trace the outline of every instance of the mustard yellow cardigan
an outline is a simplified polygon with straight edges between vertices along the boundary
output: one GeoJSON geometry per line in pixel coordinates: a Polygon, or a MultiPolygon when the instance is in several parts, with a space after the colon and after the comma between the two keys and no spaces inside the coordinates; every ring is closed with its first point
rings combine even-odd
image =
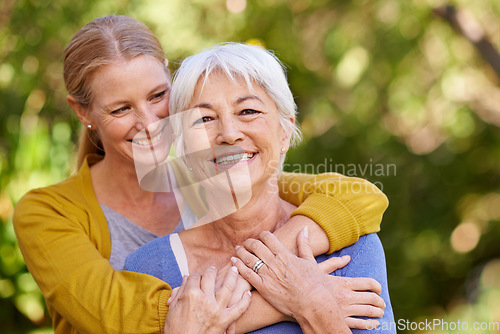
{"type": "MultiPolygon", "coordinates": [[[[14,216],[14,225],[20,247],[29,270],[38,284],[44,296],[56,333],[162,333],[167,311],[166,302],[170,295],[171,287],[155,277],[133,272],[113,270],[109,262],[111,244],[107,223],[93,190],[89,166],[96,162],[97,157],[89,156],[80,169],[78,173],[55,185],[30,191],[17,203],[14,216]]],[[[302,214],[314,219],[327,232],[331,245],[331,252],[355,243],[361,235],[379,231],[382,216],[388,204],[386,196],[373,185],[365,180],[334,174],[311,175],[283,173],[280,180],[280,190],[283,199],[300,206],[293,214],[302,214]]]]}

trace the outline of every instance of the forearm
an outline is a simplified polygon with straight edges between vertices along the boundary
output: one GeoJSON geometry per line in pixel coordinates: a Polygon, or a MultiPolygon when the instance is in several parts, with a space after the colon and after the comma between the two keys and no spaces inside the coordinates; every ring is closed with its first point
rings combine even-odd
{"type": "MultiPolygon", "coordinates": [[[[105,276],[101,282],[94,282],[92,271],[81,271],[82,279],[77,279],[72,275],[49,294],[45,294],[47,306],[51,309],[51,315],[55,311],[70,324],[74,330],[84,333],[117,333],[132,332],[137,333],[160,332],[163,328],[168,309],[166,304],[171,292],[167,284],[139,274],[122,271],[98,276],[105,276]]],[[[95,273],[104,267],[91,265],[95,273]]]]}
{"type": "MultiPolygon", "coordinates": [[[[306,225],[309,229],[309,233],[311,242],[311,246],[315,255],[322,254],[329,250],[329,241],[323,229],[313,221],[305,216],[298,215],[293,217],[286,223],[273,232],[279,240],[294,254],[298,255],[297,244],[297,235],[306,225]]],[[[236,331],[243,333],[258,329],[283,321],[293,321],[293,318],[284,315],[278,311],[265,300],[255,289],[252,294],[252,300],[249,308],[237,322],[236,331]]]]}
{"type": "Polygon", "coordinates": [[[379,231],[382,216],[388,205],[387,197],[374,185],[364,179],[349,177],[333,173],[315,175],[288,173],[281,173],[279,184],[281,198],[299,207],[292,214],[292,216],[299,215],[307,216],[321,226],[328,236],[330,244],[329,253],[346,247],[357,241],[360,236],[379,231]]]}
{"type": "Polygon", "coordinates": [[[325,283],[329,277],[324,274],[314,258],[308,243],[307,231],[302,231],[297,238],[300,258],[294,255],[283,246],[276,236],[268,232],[261,233],[259,237],[260,241],[251,241],[244,243],[244,247],[238,248],[237,253],[238,258],[233,260],[241,275],[261,293],[264,298],[283,314],[294,318],[305,332],[316,333],[346,333],[347,326],[336,302],[334,294],[325,283]],[[256,273],[248,265],[252,263],[251,259],[256,256],[263,260],[266,265],[256,273]]]}
{"type": "Polygon", "coordinates": [[[111,333],[134,332],[158,332],[162,328],[167,311],[166,302],[170,294],[170,287],[165,283],[153,277],[124,271],[114,271],[109,262],[96,248],[96,246],[82,228],[83,224],[78,225],[70,214],[65,215],[39,200],[25,200],[18,203],[14,219],[14,224],[19,244],[29,270],[39,286],[46,300],[47,306],[58,327],[67,329],[71,326],[75,331],[96,333],[101,332],[111,333]]]}
{"type": "Polygon", "coordinates": [[[246,333],[252,331],[283,321],[294,321],[294,319],[284,315],[277,310],[272,306],[262,297],[255,289],[252,293],[252,297],[249,308],[246,311],[236,322],[236,333],[246,333]]]}
{"type": "Polygon", "coordinates": [[[323,229],[311,219],[305,216],[297,215],[291,218],[288,222],[284,224],[272,233],[286,246],[293,254],[297,255],[297,235],[303,228],[307,226],[309,230],[310,245],[315,256],[326,253],[330,247],[329,239],[323,229]]]}
{"type": "Polygon", "coordinates": [[[338,311],[338,306],[330,304],[331,308],[318,307],[296,318],[304,334],[311,334],[336,333],[341,334],[348,333],[352,333],[343,318],[338,311]]]}

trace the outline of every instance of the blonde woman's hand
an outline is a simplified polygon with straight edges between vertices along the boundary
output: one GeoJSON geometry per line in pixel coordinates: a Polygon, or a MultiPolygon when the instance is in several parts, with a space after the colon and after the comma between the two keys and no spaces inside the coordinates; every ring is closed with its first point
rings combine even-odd
{"type": "MultiPolygon", "coordinates": [[[[233,292],[232,297],[228,305],[229,307],[235,305],[242,298],[244,294],[252,290],[252,286],[240,275],[238,275],[233,292]]],[[[228,264],[218,270],[215,286],[215,292],[219,291],[222,287],[223,283],[228,271],[235,268],[230,261],[228,264]]],[[[227,329],[227,333],[234,333],[236,324],[234,321],[227,329]]]]}
{"type": "Polygon", "coordinates": [[[225,333],[228,328],[232,324],[241,316],[248,307],[250,303],[250,293],[243,294],[237,302],[231,306],[230,304],[236,284],[238,274],[236,268],[229,270],[219,291],[215,292],[215,282],[217,274],[217,269],[213,267],[208,267],[203,275],[197,274],[193,274],[185,277],[181,286],[169,301],[169,311],[167,315],[165,326],[165,333],[225,333]]]}

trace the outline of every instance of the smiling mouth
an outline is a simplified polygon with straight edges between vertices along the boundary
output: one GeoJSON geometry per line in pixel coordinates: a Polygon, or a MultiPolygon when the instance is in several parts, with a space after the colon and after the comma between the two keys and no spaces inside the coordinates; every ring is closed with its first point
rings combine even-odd
{"type": "Polygon", "coordinates": [[[150,139],[149,138],[139,139],[134,138],[132,141],[132,143],[142,146],[148,146],[153,145],[160,141],[162,134],[162,132],[159,132],[159,133],[150,139]]]}
{"type": "Polygon", "coordinates": [[[213,162],[220,166],[232,164],[235,164],[241,161],[246,161],[251,159],[257,154],[255,153],[240,153],[238,154],[230,155],[214,159],[213,158],[213,162]]]}

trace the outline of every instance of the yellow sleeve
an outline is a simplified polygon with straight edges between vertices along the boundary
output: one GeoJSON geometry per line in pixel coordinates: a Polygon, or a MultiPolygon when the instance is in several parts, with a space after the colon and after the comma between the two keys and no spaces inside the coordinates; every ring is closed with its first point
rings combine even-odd
{"type": "Polygon", "coordinates": [[[164,282],[151,276],[124,271],[115,271],[101,252],[110,245],[108,229],[91,222],[96,219],[91,211],[85,208],[83,203],[74,203],[63,196],[56,196],[48,191],[36,190],[30,192],[17,203],[14,218],[14,225],[20,248],[28,268],[41,289],[53,321],[55,333],[156,333],[163,332],[165,318],[168,310],[166,303],[172,289],[164,282]]]}
{"type": "Polygon", "coordinates": [[[335,173],[327,173],[316,175],[283,172],[280,177],[279,188],[281,198],[299,207],[291,215],[304,215],[313,220],[323,228],[330,241],[330,253],[348,246],[356,242],[360,236],[379,231],[383,214],[388,206],[388,200],[384,193],[372,183],[360,178],[348,177],[335,173]]]}

